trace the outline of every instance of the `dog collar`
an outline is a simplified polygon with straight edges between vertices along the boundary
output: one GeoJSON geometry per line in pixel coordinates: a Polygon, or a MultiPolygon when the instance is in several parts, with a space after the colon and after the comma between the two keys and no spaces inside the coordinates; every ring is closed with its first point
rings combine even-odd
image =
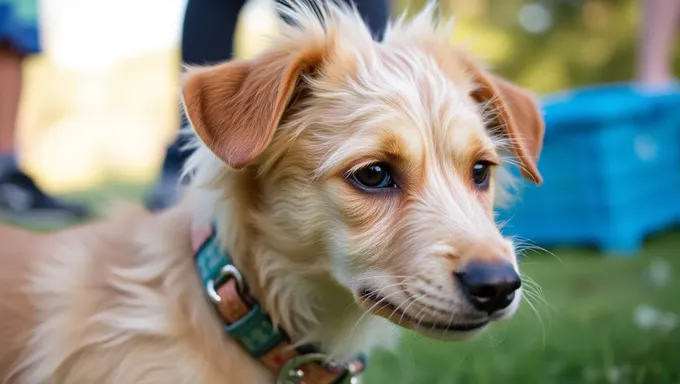
{"type": "Polygon", "coordinates": [[[365,368],[365,360],[363,356],[346,364],[337,364],[329,360],[327,356],[310,347],[293,347],[289,337],[284,331],[275,327],[270,318],[263,310],[259,303],[248,293],[246,285],[240,272],[233,263],[229,255],[222,250],[217,239],[214,226],[206,226],[192,230],[192,242],[197,268],[207,294],[214,305],[224,324],[225,332],[235,339],[252,355],[263,363],[277,378],[277,384],[353,384],[358,381],[356,377],[365,368]]]}

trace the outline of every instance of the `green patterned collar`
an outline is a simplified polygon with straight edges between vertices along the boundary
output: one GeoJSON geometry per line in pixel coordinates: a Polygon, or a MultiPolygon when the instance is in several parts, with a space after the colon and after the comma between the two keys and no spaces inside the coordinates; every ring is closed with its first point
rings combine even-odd
{"type": "Polygon", "coordinates": [[[365,356],[360,356],[357,360],[341,365],[335,364],[313,347],[292,347],[289,338],[284,331],[274,326],[271,319],[253,297],[247,293],[247,287],[243,278],[228,254],[222,250],[215,234],[215,225],[192,231],[192,238],[197,268],[202,282],[210,299],[214,303],[218,313],[224,322],[224,331],[238,341],[253,356],[261,361],[278,376],[278,383],[292,384],[301,383],[309,384],[316,383],[322,384],[353,383],[357,374],[361,372],[365,365],[365,356]]]}

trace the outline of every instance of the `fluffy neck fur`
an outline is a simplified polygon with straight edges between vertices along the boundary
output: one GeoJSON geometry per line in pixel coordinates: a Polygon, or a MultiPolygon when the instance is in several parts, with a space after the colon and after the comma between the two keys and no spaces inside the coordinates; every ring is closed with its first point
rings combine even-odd
{"type": "MultiPolygon", "coordinates": [[[[190,196],[195,205],[197,223],[217,222],[219,239],[225,251],[229,252],[246,278],[250,290],[277,324],[285,330],[297,344],[315,344],[332,357],[342,359],[354,357],[357,352],[367,352],[378,340],[382,343],[393,341],[394,325],[381,318],[368,315],[356,304],[350,291],[339,284],[333,274],[332,250],[323,240],[341,234],[325,232],[333,230],[333,217],[320,217],[318,206],[308,206],[319,199],[297,197],[305,191],[300,186],[309,181],[309,171],[295,175],[284,169],[277,169],[281,157],[287,156],[287,165],[301,168],[308,167],[309,159],[290,149],[288,144],[300,139],[304,131],[318,120],[325,120],[315,126],[319,135],[323,136],[324,127],[341,127],[350,118],[361,118],[357,111],[365,111],[362,104],[349,111],[331,116],[319,111],[311,112],[313,105],[306,105],[308,114],[287,113],[292,120],[279,126],[278,137],[268,150],[269,155],[260,158],[261,165],[253,164],[239,171],[231,170],[204,145],[197,142],[195,151],[185,167],[192,180],[190,196]],[[303,213],[304,219],[295,222],[311,223],[296,229],[288,218],[296,213],[303,213]],[[288,187],[285,200],[276,195],[288,187]]],[[[376,44],[357,11],[344,8],[329,1],[329,9],[319,6],[320,15],[292,0],[296,12],[282,10],[298,27],[283,27],[283,34],[271,45],[285,52],[308,54],[324,52],[325,62],[335,64],[324,67],[326,82],[310,76],[299,82],[312,88],[297,91],[309,91],[325,102],[342,96],[331,80],[348,76],[346,71],[332,72],[335,67],[353,66],[359,72],[350,88],[373,77],[367,74],[367,68],[380,64],[379,56],[386,45],[391,45],[396,53],[393,62],[375,73],[389,74],[392,67],[403,65],[432,68],[429,72],[446,74],[464,81],[469,78],[458,59],[448,66],[444,65],[451,58],[440,54],[450,49],[448,42],[452,24],[434,20],[435,7],[433,2],[409,22],[403,17],[387,27],[383,41],[376,44]]],[[[426,84],[443,84],[439,77],[426,84]]],[[[413,96],[407,85],[404,95],[413,96]]],[[[389,80],[385,82],[392,85],[401,83],[389,80]]],[[[326,152],[319,145],[318,152],[326,152]]],[[[358,93],[371,93],[361,89],[358,93]]]]}
{"type": "MultiPolygon", "coordinates": [[[[284,153],[292,157],[285,144],[279,145],[262,167],[251,166],[239,171],[231,170],[205,146],[196,141],[195,151],[186,166],[186,174],[191,175],[190,197],[194,202],[197,222],[217,221],[219,239],[224,249],[229,252],[246,278],[250,290],[277,324],[285,330],[297,344],[316,344],[324,352],[337,359],[354,358],[358,352],[366,352],[378,342],[388,348],[395,339],[395,326],[386,320],[368,314],[357,305],[350,291],[334,281],[329,247],[322,243],[324,236],[309,231],[332,230],[332,218],[319,218],[315,213],[319,207],[304,206],[306,200],[282,201],[276,197],[278,189],[293,187],[281,182],[283,171],[274,169],[284,153]],[[313,225],[293,229],[284,215],[304,211],[313,225]],[[271,181],[265,186],[261,185],[267,180],[271,181]],[[271,209],[279,203],[278,209],[271,209]]],[[[326,52],[326,60],[341,63],[349,57],[349,62],[356,60],[357,68],[365,68],[376,61],[378,49],[358,12],[327,1],[328,7],[317,5],[318,13],[296,1],[292,0],[293,9],[280,8],[298,27],[282,26],[282,35],[271,45],[288,52],[326,52]]],[[[450,25],[442,26],[433,21],[435,7],[433,1],[417,16],[407,23],[404,16],[386,29],[385,39],[416,42],[429,39],[434,42],[445,41],[434,31],[442,27],[446,31],[440,36],[449,36],[450,25]]],[[[294,141],[299,133],[313,123],[300,118],[280,131],[281,143],[294,141]]],[[[317,84],[316,93],[325,93],[324,84],[317,84]]],[[[303,163],[309,160],[297,158],[290,163],[303,163]]],[[[331,86],[328,90],[331,96],[338,92],[331,86]]],[[[298,186],[307,180],[296,179],[298,186]]],[[[346,76],[341,73],[330,76],[346,76]]]]}
{"type": "Polygon", "coordinates": [[[197,224],[217,223],[219,241],[232,258],[245,277],[250,291],[258,300],[276,324],[288,333],[295,345],[313,344],[334,359],[345,360],[355,358],[357,354],[368,351],[378,342],[387,348],[394,338],[394,326],[382,319],[368,314],[357,306],[351,293],[332,279],[329,263],[320,262],[325,259],[323,247],[318,244],[296,244],[290,239],[278,239],[282,234],[268,218],[258,219],[258,215],[267,215],[268,206],[261,201],[254,170],[235,171],[228,168],[205,147],[199,146],[189,160],[187,168],[192,180],[188,196],[194,206],[194,219],[197,224]]]}

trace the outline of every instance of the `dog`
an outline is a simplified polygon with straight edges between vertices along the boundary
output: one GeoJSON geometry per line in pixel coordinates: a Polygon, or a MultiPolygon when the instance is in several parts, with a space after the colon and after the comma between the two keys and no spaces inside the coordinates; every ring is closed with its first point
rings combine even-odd
{"type": "Polygon", "coordinates": [[[100,222],[42,235],[4,226],[0,231],[0,377],[7,383],[354,383],[366,360],[360,355],[376,345],[392,344],[394,324],[436,339],[458,341],[480,334],[494,321],[511,318],[521,302],[521,282],[513,241],[502,236],[492,213],[512,178],[506,164],[516,163],[524,176],[537,184],[542,181],[537,166],[545,129],[533,96],[487,70],[469,55],[449,43],[451,24],[436,17],[432,4],[413,18],[395,20],[377,42],[354,9],[332,4],[294,2],[283,11],[291,21],[268,49],[256,58],[189,70],[182,86],[183,105],[197,137],[194,152],[185,169],[191,183],[183,199],[173,208],[154,214],[132,207],[121,209],[100,222]]]}

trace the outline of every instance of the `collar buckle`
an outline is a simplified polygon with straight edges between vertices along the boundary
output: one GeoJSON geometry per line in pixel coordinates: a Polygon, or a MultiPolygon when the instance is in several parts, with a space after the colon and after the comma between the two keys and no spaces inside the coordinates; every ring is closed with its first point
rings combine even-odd
{"type": "Polygon", "coordinates": [[[231,279],[235,279],[237,288],[240,294],[243,294],[245,287],[243,278],[239,270],[233,264],[227,264],[221,268],[218,275],[215,280],[211,279],[207,281],[205,289],[210,299],[216,304],[221,302],[221,298],[217,293],[216,289],[231,279]]]}
{"type": "Polygon", "coordinates": [[[278,384],[358,384],[358,374],[365,368],[365,360],[361,357],[354,361],[340,363],[334,362],[325,354],[313,352],[314,348],[306,348],[305,353],[299,348],[292,348],[289,337],[283,331],[276,328],[269,317],[249,294],[247,285],[241,273],[233,264],[229,255],[222,250],[215,236],[214,226],[206,228],[197,227],[192,233],[192,242],[194,249],[197,269],[206,292],[222,319],[225,331],[234,339],[241,343],[245,350],[259,360],[276,375],[278,384]]]}
{"type": "Polygon", "coordinates": [[[302,365],[309,363],[316,363],[325,367],[331,370],[340,372],[345,371],[346,373],[344,376],[337,384],[358,384],[358,374],[363,370],[363,363],[359,362],[351,362],[344,364],[338,364],[329,360],[327,355],[320,353],[308,353],[290,359],[281,369],[277,379],[277,384],[308,384],[305,380],[305,373],[301,368],[302,365]]]}

